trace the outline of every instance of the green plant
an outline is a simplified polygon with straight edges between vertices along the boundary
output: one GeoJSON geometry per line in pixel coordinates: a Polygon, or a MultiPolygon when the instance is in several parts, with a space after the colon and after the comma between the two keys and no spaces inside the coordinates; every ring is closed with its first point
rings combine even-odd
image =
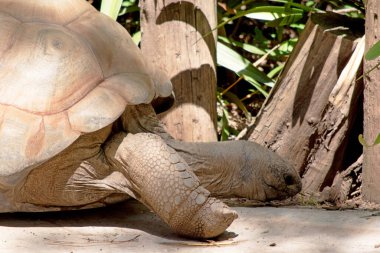
{"type": "Polygon", "coordinates": [[[102,1],[101,4],[100,11],[105,14],[109,16],[113,19],[116,20],[119,14],[121,6],[123,1],[121,0],[109,0],[105,1],[102,1]]]}
{"type": "Polygon", "coordinates": [[[364,138],[362,134],[360,134],[358,138],[359,142],[363,145],[361,146],[368,148],[368,147],[372,147],[376,145],[380,144],[380,134],[378,134],[378,135],[374,141],[373,144],[368,144],[366,140],[364,138]]]}
{"type": "MultiPolygon", "coordinates": [[[[248,1],[219,1],[219,23],[217,27],[223,36],[218,36],[217,56],[217,63],[221,68],[217,71],[231,71],[236,75],[236,79],[227,80],[219,79],[220,91],[218,95],[219,106],[224,105],[236,104],[241,113],[249,122],[248,116],[257,114],[255,105],[262,102],[268,95],[283,67],[286,60],[292,51],[298,39],[298,35],[304,28],[308,13],[316,10],[310,1],[301,4],[294,1],[248,1]],[[235,95],[226,95],[231,93],[235,95]]],[[[230,115],[231,111],[224,107],[223,114],[219,114],[219,120],[220,140],[229,139],[228,133],[236,134],[237,129],[231,129],[230,115]]]]}
{"type": "MultiPolygon", "coordinates": [[[[323,12],[327,10],[333,10],[345,15],[364,18],[364,3],[360,0],[322,0],[318,1],[304,0],[269,0],[265,1],[249,0],[232,0],[226,1],[218,0],[219,20],[218,31],[222,36],[218,36],[218,58],[219,72],[228,71],[233,72],[237,77],[228,79],[220,79],[218,84],[219,88],[219,106],[235,103],[237,97],[243,105],[238,106],[242,116],[246,116],[245,109],[253,116],[257,113],[256,106],[251,106],[263,101],[262,97],[267,97],[270,91],[280,74],[300,35],[305,26],[307,18],[311,12],[323,12]],[[227,95],[226,91],[235,94],[233,101],[227,95]]],[[[228,139],[227,133],[235,133],[237,129],[231,130],[231,120],[229,107],[225,107],[219,118],[220,125],[221,140],[228,139]]]]}
{"type": "Polygon", "coordinates": [[[100,12],[101,12],[111,17],[112,19],[117,20],[118,16],[121,16],[130,13],[134,12],[139,11],[138,2],[138,0],[103,0],[102,2],[101,0],[100,12]]]}
{"type": "MultiPolygon", "coordinates": [[[[307,18],[310,12],[319,12],[329,9],[335,9],[347,15],[363,17],[364,6],[361,0],[322,0],[318,1],[304,0],[269,0],[265,1],[249,0],[218,0],[218,10],[219,24],[216,28],[219,34],[217,47],[218,81],[217,97],[218,105],[218,127],[221,141],[236,136],[242,128],[234,124],[237,114],[248,124],[252,117],[256,115],[260,107],[274,85],[282,70],[298,39],[299,34],[304,29],[307,18]]],[[[129,30],[136,44],[140,42],[141,34],[139,23],[139,13],[138,0],[102,0],[101,11],[114,18],[129,30]]]]}
{"type": "Polygon", "coordinates": [[[141,35],[139,19],[139,13],[138,0],[102,0],[100,7],[100,12],[101,12],[109,16],[113,19],[116,20],[124,26],[130,33],[135,44],[138,45],[141,40],[141,35]]]}

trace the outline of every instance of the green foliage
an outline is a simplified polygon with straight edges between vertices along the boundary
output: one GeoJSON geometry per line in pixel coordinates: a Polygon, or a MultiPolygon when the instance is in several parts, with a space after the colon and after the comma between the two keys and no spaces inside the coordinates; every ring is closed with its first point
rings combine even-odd
{"type": "MultiPolygon", "coordinates": [[[[297,43],[299,35],[304,28],[308,17],[311,12],[320,12],[333,9],[350,16],[364,18],[364,5],[362,0],[259,0],[218,0],[218,26],[213,29],[218,29],[217,59],[218,85],[217,99],[218,103],[218,124],[221,140],[226,140],[238,134],[241,129],[237,128],[232,115],[239,114],[246,122],[250,121],[251,117],[256,115],[262,104],[281,73],[286,61],[297,43]]],[[[138,0],[102,0],[101,10],[115,19],[125,27],[130,32],[135,43],[139,44],[141,37],[138,0]]],[[[374,58],[380,56],[380,45],[376,45],[368,52],[367,57],[374,58]]]]}
{"type": "Polygon", "coordinates": [[[241,76],[258,90],[267,98],[268,94],[265,89],[264,85],[271,87],[274,85],[274,81],[270,78],[263,72],[254,66],[251,62],[229,47],[221,43],[217,43],[217,61],[219,65],[231,70],[239,76],[241,76]]]}
{"type": "Polygon", "coordinates": [[[259,20],[268,21],[267,24],[270,27],[274,27],[290,25],[302,19],[304,12],[302,9],[294,8],[288,8],[285,6],[262,6],[256,7],[244,12],[248,12],[249,13],[243,16],[259,20]]]}
{"type": "Polygon", "coordinates": [[[124,0],[121,6],[121,8],[119,14],[120,15],[124,15],[129,13],[138,12],[140,10],[138,6],[138,0],[124,0]]]}
{"type": "MultiPolygon", "coordinates": [[[[217,62],[220,67],[218,71],[230,71],[234,73],[239,81],[232,89],[227,81],[220,79],[218,84],[222,91],[219,95],[219,105],[234,103],[241,112],[241,117],[247,117],[246,110],[251,116],[257,113],[256,108],[252,104],[262,103],[262,97],[266,98],[284,66],[284,63],[292,51],[298,39],[298,35],[303,29],[309,12],[315,10],[314,6],[310,4],[311,1],[301,4],[294,1],[249,1],[219,1],[219,32],[225,36],[218,36],[217,57],[217,62]],[[226,94],[234,94],[234,101],[226,94]],[[222,92],[225,88],[229,92],[222,92]]],[[[229,119],[231,111],[224,107],[223,115],[219,115],[220,120],[224,119],[221,130],[221,140],[228,139],[225,134],[235,132],[226,130],[226,122],[225,118],[229,119]]],[[[236,83],[233,79],[229,83],[236,83]]]]}
{"type": "Polygon", "coordinates": [[[101,12],[111,17],[112,19],[117,20],[118,16],[119,16],[134,12],[139,11],[138,2],[138,0],[102,0],[101,3],[100,12],[101,12]]]}
{"type": "Polygon", "coordinates": [[[223,42],[226,45],[230,47],[235,46],[235,47],[239,47],[248,52],[252,54],[261,55],[265,55],[266,53],[267,52],[263,50],[258,47],[255,46],[250,44],[237,41],[230,38],[227,38],[223,36],[218,36],[218,38],[219,42],[223,42]]]}
{"type": "Polygon", "coordinates": [[[106,1],[102,1],[100,11],[105,14],[111,17],[112,19],[116,20],[119,14],[120,9],[122,4],[122,0],[108,0],[106,1]]]}
{"type": "Polygon", "coordinates": [[[230,127],[230,123],[228,118],[229,114],[227,109],[226,108],[228,102],[224,99],[222,99],[222,95],[221,92],[217,92],[217,102],[219,106],[220,110],[220,112],[218,112],[218,129],[220,129],[220,140],[225,141],[223,140],[228,140],[229,136],[231,135],[231,131],[233,131],[234,130],[230,127]]]}
{"type": "MultiPolygon", "coordinates": [[[[224,90],[235,95],[235,102],[237,97],[252,116],[257,113],[256,108],[251,106],[259,101],[261,97],[267,97],[273,84],[281,73],[286,61],[294,48],[311,12],[322,12],[333,9],[345,15],[364,18],[364,3],[360,0],[322,0],[318,1],[304,0],[274,0],[260,1],[254,0],[236,1],[218,0],[219,23],[217,27],[223,36],[218,36],[218,65],[222,67],[217,71],[231,71],[236,75],[236,79],[228,80],[219,79],[218,85],[222,91],[219,95],[220,105],[234,103],[224,90]],[[273,81],[270,83],[265,83],[259,77],[265,76],[273,81]]],[[[230,129],[226,132],[226,125],[221,130],[221,139],[228,139],[225,134],[234,132],[230,129]]],[[[230,119],[231,111],[226,106],[221,117],[230,119]]],[[[242,118],[246,114],[241,110],[242,118]]],[[[224,119],[224,124],[228,123],[224,119]]]]}
{"type": "Polygon", "coordinates": [[[139,17],[139,13],[138,0],[102,0],[100,7],[100,12],[101,12],[109,16],[113,19],[118,21],[121,24],[128,30],[132,37],[132,38],[136,45],[139,45],[141,38],[140,24],[139,17]]]}
{"type": "Polygon", "coordinates": [[[366,60],[373,60],[380,56],[380,41],[379,41],[373,45],[367,52],[365,56],[366,60]]]}
{"type": "Polygon", "coordinates": [[[366,140],[364,138],[362,134],[360,134],[358,138],[358,139],[362,146],[367,148],[372,147],[376,145],[380,144],[380,134],[378,134],[378,135],[374,141],[373,144],[368,144],[366,140]]]}

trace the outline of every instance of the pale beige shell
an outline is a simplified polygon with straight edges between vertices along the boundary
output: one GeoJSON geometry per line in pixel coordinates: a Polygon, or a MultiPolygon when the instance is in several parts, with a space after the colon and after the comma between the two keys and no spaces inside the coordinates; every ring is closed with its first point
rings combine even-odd
{"type": "Polygon", "coordinates": [[[71,144],[83,133],[95,131],[110,124],[120,116],[127,104],[150,103],[156,94],[156,89],[150,77],[140,52],[124,28],[96,10],[84,0],[35,0],[31,1],[19,0],[0,0],[0,163],[0,176],[9,176],[39,163],[55,155],[71,144]]]}

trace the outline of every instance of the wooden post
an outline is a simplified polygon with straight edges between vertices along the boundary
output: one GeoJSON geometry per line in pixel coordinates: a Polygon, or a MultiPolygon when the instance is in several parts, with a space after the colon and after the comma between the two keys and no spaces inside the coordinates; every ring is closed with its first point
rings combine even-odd
{"type": "Polygon", "coordinates": [[[142,40],[141,46],[144,55],[155,67],[164,68],[173,83],[176,100],[176,104],[174,109],[163,115],[162,119],[169,133],[177,139],[188,141],[216,141],[216,70],[215,66],[216,54],[216,33],[210,31],[217,26],[216,13],[216,0],[190,0],[186,1],[174,0],[140,0],[141,14],[142,40]],[[208,36],[203,37],[206,33],[208,36]]]}
{"type": "MultiPolygon", "coordinates": [[[[372,143],[380,132],[380,72],[378,68],[365,77],[364,99],[364,138],[368,143],[372,143]]],[[[363,156],[363,186],[362,190],[363,198],[369,201],[380,203],[380,144],[373,147],[364,148],[363,156]]],[[[368,0],[366,8],[366,51],[374,44],[380,40],[380,1],[376,0],[368,0]]],[[[374,67],[378,60],[374,60],[370,61],[364,61],[364,67],[365,73],[374,67]]]]}
{"type": "MultiPolygon", "coordinates": [[[[362,40],[361,49],[355,50],[364,30],[364,24],[337,14],[329,13],[327,14],[313,14],[307,23],[305,29],[282,74],[248,134],[249,139],[264,145],[275,151],[293,164],[303,177],[303,189],[305,193],[312,193],[319,192],[323,187],[332,183],[335,174],[342,166],[343,155],[347,144],[347,136],[357,112],[355,103],[359,96],[362,87],[353,81],[360,66],[364,49],[364,41],[362,40]]],[[[360,143],[348,143],[353,146],[360,143]]]]}

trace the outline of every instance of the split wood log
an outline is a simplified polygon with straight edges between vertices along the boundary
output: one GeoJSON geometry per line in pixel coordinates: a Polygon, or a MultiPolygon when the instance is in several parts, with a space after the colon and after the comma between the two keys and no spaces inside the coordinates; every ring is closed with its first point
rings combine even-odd
{"type": "MultiPolygon", "coordinates": [[[[331,184],[337,171],[341,169],[343,157],[347,143],[347,137],[357,113],[356,102],[362,91],[362,85],[354,80],[361,65],[364,49],[363,29],[365,25],[360,21],[332,13],[325,14],[313,14],[307,23],[305,29],[302,34],[278,81],[245,138],[257,142],[270,148],[292,163],[303,177],[303,192],[312,194],[319,191],[325,186],[331,184]]],[[[347,145],[356,145],[356,143],[350,143],[347,145]]]]}
{"type": "Polygon", "coordinates": [[[358,159],[345,170],[336,174],[331,187],[325,187],[322,193],[323,201],[328,201],[332,203],[336,203],[336,204],[341,206],[345,204],[348,199],[352,199],[361,195],[362,176],[362,172],[363,154],[358,159]]]}
{"type": "Polygon", "coordinates": [[[141,46],[144,56],[157,68],[163,68],[168,74],[173,84],[176,98],[175,108],[163,114],[161,118],[170,134],[177,139],[188,141],[213,141],[217,140],[216,129],[216,63],[216,32],[210,32],[217,26],[216,5],[216,0],[203,1],[195,0],[182,1],[178,0],[140,0],[142,40],[141,46]]]}

